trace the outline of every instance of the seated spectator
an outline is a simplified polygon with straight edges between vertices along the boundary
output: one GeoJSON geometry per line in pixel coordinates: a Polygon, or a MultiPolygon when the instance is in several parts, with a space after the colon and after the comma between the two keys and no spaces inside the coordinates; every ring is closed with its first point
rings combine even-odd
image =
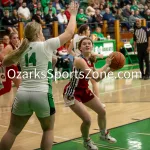
{"type": "Polygon", "coordinates": [[[66,9],[64,13],[66,16],[69,23],[70,17],[69,6],[70,5],[66,4],[66,9]]]}
{"type": "Polygon", "coordinates": [[[95,29],[95,23],[94,25],[95,21],[93,18],[95,14],[95,9],[94,9],[90,6],[89,5],[86,9],[86,14],[88,18],[88,21],[91,31],[94,27],[95,29]]]}
{"type": "Polygon", "coordinates": [[[150,10],[149,8],[146,12],[146,15],[143,17],[145,18],[147,23],[147,27],[150,28],[150,10]]]}
{"type": "Polygon", "coordinates": [[[3,45],[4,43],[4,49],[8,44],[9,46],[10,40],[10,39],[8,35],[4,35],[2,41],[3,45]]]}
{"type": "Polygon", "coordinates": [[[17,26],[15,27],[18,28],[18,24],[21,20],[19,17],[17,10],[18,9],[13,9],[12,16],[13,23],[17,26]]]}
{"type": "Polygon", "coordinates": [[[99,11],[100,9],[100,15],[104,16],[103,15],[105,14],[104,5],[100,4],[99,11]]]}
{"type": "Polygon", "coordinates": [[[4,44],[2,43],[0,43],[0,52],[3,51],[4,48],[4,44]]]}
{"type": "Polygon", "coordinates": [[[45,25],[44,19],[40,10],[38,10],[37,9],[36,14],[33,15],[31,20],[34,21],[35,21],[41,24],[41,25],[45,25]]]}
{"type": "Polygon", "coordinates": [[[135,10],[135,15],[133,15],[137,18],[141,19],[144,18],[140,15],[139,10],[135,10]]]}
{"type": "Polygon", "coordinates": [[[26,21],[30,20],[31,16],[31,14],[29,8],[27,6],[25,1],[24,3],[23,1],[22,6],[21,5],[18,9],[18,14],[22,19],[26,21]]]}
{"type": "Polygon", "coordinates": [[[16,7],[15,7],[18,11],[18,8],[22,6],[23,2],[23,0],[19,0],[17,1],[16,2],[16,7]]]}
{"type": "Polygon", "coordinates": [[[50,1],[51,0],[41,0],[42,8],[45,9],[50,1]]]}
{"type": "Polygon", "coordinates": [[[130,8],[131,12],[133,9],[135,11],[139,9],[137,5],[137,1],[135,0],[133,2],[133,3],[130,8]]]}
{"type": "Polygon", "coordinates": [[[68,50],[64,47],[66,46],[61,46],[61,47],[57,49],[57,52],[58,60],[56,64],[56,68],[57,67],[59,71],[62,71],[63,67],[65,69],[66,68],[70,68],[70,72],[72,70],[73,64],[73,56],[68,53],[68,50]]]}
{"type": "Polygon", "coordinates": [[[14,4],[14,0],[1,0],[1,3],[3,7],[8,7],[13,5],[14,4]]]}
{"type": "Polygon", "coordinates": [[[68,22],[66,15],[64,13],[64,9],[61,9],[60,13],[57,15],[59,26],[60,30],[60,34],[64,32],[66,25],[68,22]]]}
{"type": "Polygon", "coordinates": [[[110,11],[110,9],[108,8],[105,9],[105,14],[103,16],[103,20],[107,20],[108,24],[113,24],[115,20],[115,18],[110,11]]]}
{"type": "Polygon", "coordinates": [[[135,12],[133,9],[131,12],[131,15],[129,17],[129,23],[131,28],[133,28],[136,21],[135,12]]]}
{"type": "Polygon", "coordinates": [[[51,8],[50,8],[48,13],[45,17],[45,21],[47,25],[54,23],[52,22],[54,21],[58,21],[58,19],[53,13],[51,8]]]}
{"type": "Polygon", "coordinates": [[[10,33],[14,32],[18,33],[18,32],[15,26],[17,25],[15,24],[17,23],[13,22],[13,18],[9,15],[9,11],[7,10],[5,10],[4,13],[4,17],[2,19],[2,24],[4,29],[10,33]]]}
{"type": "Polygon", "coordinates": [[[44,16],[44,12],[40,1],[39,3],[38,1],[37,6],[34,10],[34,13],[35,15],[37,10],[41,11],[42,19],[44,16]]]}
{"type": "Polygon", "coordinates": [[[49,9],[52,9],[52,14],[54,15],[58,14],[56,12],[56,8],[52,6],[52,2],[51,2],[45,7],[44,12],[45,16],[46,15],[49,13],[49,9]]]}
{"type": "Polygon", "coordinates": [[[28,7],[31,13],[34,14],[36,13],[37,5],[37,0],[33,0],[29,3],[28,7]]]}
{"type": "Polygon", "coordinates": [[[101,28],[98,26],[97,26],[94,32],[90,33],[96,35],[97,36],[97,40],[104,39],[105,38],[103,34],[101,32],[101,28]]]}
{"type": "Polygon", "coordinates": [[[4,17],[3,10],[0,6],[0,18],[4,17]]]}
{"type": "Polygon", "coordinates": [[[115,18],[120,21],[122,27],[126,27],[129,31],[130,27],[130,26],[128,22],[129,22],[127,18],[122,15],[122,9],[118,9],[116,13],[115,18]]]}
{"type": "Polygon", "coordinates": [[[88,23],[88,18],[86,14],[84,14],[84,10],[81,8],[80,8],[78,13],[76,17],[78,27],[86,23],[88,23]]]}
{"type": "Polygon", "coordinates": [[[58,1],[60,0],[54,0],[54,3],[53,1],[52,6],[56,8],[57,15],[59,12],[60,14],[60,12],[63,8],[62,4],[58,1]]]}
{"type": "Polygon", "coordinates": [[[103,17],[100,13],[100,10],[98,9],[96,9],[95,14],[93,17],[93,22],[95,22],[95,26],[98,26],[96,25],[101,26],[102,26],[103,21],[103,17]]]}
{"type": "Polygon", "coordinates": [[[128,19],[129,19],[130,14],[131,16],[130,5],[126,5],[124,9],[123,10],[122,15],[128,19]]]}

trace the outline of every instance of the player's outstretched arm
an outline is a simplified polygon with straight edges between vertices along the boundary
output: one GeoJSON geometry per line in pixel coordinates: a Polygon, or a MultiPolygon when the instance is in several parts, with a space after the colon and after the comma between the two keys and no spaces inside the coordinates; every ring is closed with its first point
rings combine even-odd
{"type": "Polygon", "coordinates": [[[66,29],[64,33],[59,36],[60,41],[60,45],[63,45],[70,40],[73,36],[75,31],[76,25],[76,17],[78,10],[79,4],[77,2],[73,1],[73,3],[72,1],[70,5],[69,8],[70,6],[69,10],[71,15],[70,20],[66,29]]]}

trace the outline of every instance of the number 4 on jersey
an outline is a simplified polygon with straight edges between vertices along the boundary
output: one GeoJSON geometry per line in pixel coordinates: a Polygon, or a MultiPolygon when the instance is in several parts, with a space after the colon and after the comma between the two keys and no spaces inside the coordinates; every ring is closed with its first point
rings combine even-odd
{"type": "Polygon", "coordinates": [[[34,51],[29,58],[28,53],[25,55],[25,62],[27,68],[31,62],[33,65],[34,66],[36,66],[36,53],[34,51]]]}

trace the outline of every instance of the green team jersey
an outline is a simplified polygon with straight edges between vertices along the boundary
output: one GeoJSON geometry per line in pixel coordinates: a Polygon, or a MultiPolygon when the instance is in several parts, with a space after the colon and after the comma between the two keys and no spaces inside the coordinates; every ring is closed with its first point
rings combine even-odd
{"type": "Polygon", "coordinates": [[[50,39],[49,39],[43,42],[30,42],[29,46],[26,50],[21,57],[20,62],[21,67],[21,71],[22,81],[20,86],[18,90],[35,91],[51,92],[51,82],[53,77],[52,70],[52,58],[53,52],[59,48],[60,46],[60,42],[59,37],[54,38],[50,39]]]}

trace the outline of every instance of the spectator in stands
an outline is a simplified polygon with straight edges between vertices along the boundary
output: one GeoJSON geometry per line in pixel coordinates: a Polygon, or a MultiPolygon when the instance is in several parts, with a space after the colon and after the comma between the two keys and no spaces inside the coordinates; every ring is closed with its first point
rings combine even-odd
{"type": "Polygon", "coordinates": [[[4,44],[2,43],[0,43],[0,52],[3,51],[4,48],[4,44]]]}
{"type": "Polygon", "coordinates": [[[124,9],[123,10],[122,15],[128,19],[129,19],[130,14],[131,16],[130,5],[126,5],[124,9]]]}
{"type": "Polygon", "coordinates": [[[96,35],[98,41],[99,40],[104,39],[105,38],[101,31],[101,27],[99,26],[98,25],[95,29],[95,31],[90,34],[92,34],[96,35]]]}
{"type": "Polygon", "coordinates": [[[34,14],[36,13],[37,5],[37,0],[33,0],[29,3],[28,7],[31,13],[34,14]]]}
{"type": "Polygon", "coordinates": [[[130,8],[130,10],[134,10],[135,11],[139,9],[137,5],[137,2],[138,1],[134,0],[130,8]]]}
{"type": "Polygon", "coordinates": [[[18,11],[19,7],[21,7],[23,3],[23,0],[19,0],[17,1],[16,2],[16,8],[18,11]]]}
{"type": "Polygon", "coordinates": [[[2,22],[3,28],[7,31],[9,31],[9,33],[15,32],[18,33],[18,32],[15,26],[17,25],[15,24],[17,23],[13,22],[13,18],[9,15],[9,11],[7,10],[5,10],[4,13],[4,17],[2,18],[2,22]]]}
{"type": "Polygon", "coordinates": [[[52,9],[52,12],[55,16],[57,14],[56,9],[56,8],[52,6],[52,2],[48,2],[50,3],[44,8],[44,14],[46,15],[49,13],[49,9],[52,9]]]}
{"type": "Polygon", "coordinates": [[[143,17],[145,18],[147,23],[147,27],[150,28],[150,10],[149,8],[146,12],[145,16],[143,17]]]}
{"type": "Polygon", "coordinates": [[[47,26],[48,26],[54,22],[52,21],[58,21],[58,19],[55,14],[54,15],[51,8],[50,7],[49,12],[45,17],[45,21],[47,26]]]}
{"type": "Polygon", "coordinates": [[[127,18],[122,15],[122,9],[118,9],[116,13],[115,18],[120,21],[122,27],[126,27],[129,31],[130,27],[129,22],[127,18]]]}
{"type": "Polygon", "coordinates": [[[92,3],[94,9],[95,9],[99,8],[100,4],[100,1],[98,0],[93,0],[92,3]]]}
{"type": "Polygon", "coordinates": [[[60,13],[57,15],[59,26],[60,30],[60,34],[63,33],[68,22],[66,15],[64,13],[64,9],[61,9],[60,13]]]}
{"type": "Polygon", "coordinates": [[[91,30],[94,28],[95,28],[95,20],[93,18],[95,14],[95,9],[90,6],[89,5],[86,9],[86,11],[85,11],[88,18],[88,20],[89,26],[91,30]]]}
{"type": "Polygon", "coordinates": [[[134,10],[131,10],[131,15],[129,17],[129,23],[131,28],[133,28],[136,21],[135,12],[134,10]]]}
{"type": "Polygon", "coordinates": [[[138,2],[137,1],[137,5],[140,12],[140,15],[144,10],[144,5],[142,3],[138,2]]]}
{"type": "Polygon", "coordinates": [[[49,2],[49,0],[41,0],[42,8],[45,9],[45,6],[46,8],[49,2]]]}
{"type": "Polygon", "coordinates": [[[31,14],[29,9],[26,4],[26,2],[24,2],[23,1],[22,6],[21,5],[18,9],[18,14],[23,20],[27,21],[31,18],[31,14]]]}
{"type": "Polygon", "coordinates": [[[40,10],[38,10],[37,9],[36,14],[33,15],[31,20],[34,21],[35,21],[41,24],[41,25],[45,25],[45,23],[44,19],[40,10]]]}
{"type": "Polygon", "coordinates": [[[103,16],[103,20],[107,20],[108,24],[113,24],[115,20],[115,18],[110,11],[110,9],[108,8],[105,9],[105,14],[103,16]]]}
{"type": "Polygon", "coordinates": [[[43,17],[44,17],[44,12],[42,7],[41,2],[38,2],[37,4],[37,8],[34,9],[34,15],[38,9],[39,10],[40,10],[43,17]]]}
{"type": "Polygon", "coordinates": [[[58,21],[58,19],[56,15],[54,13],[53,15],[52,9],[49,9],[49,12],[45,17],[46,26],[49,28],[50,34],[53,34],[53,29],[52,25],[54,21],[58,21]]]}
{"type": "Polygon", "coordinates": [[[8,7],[13,5],[14,4],[14,0],[1,0],[1,3],[3,7],[8,7]]]}
{"type": "Polygon", "coordinates": [[[95,14],[93,17],[93,21],[95,24],[95,26],[99,25],[97,26],[102,26],[103,22],[103,17],[100,13],[100,10],[98,9],[96,9],[95,14]]]}
{"type": "Polygon", "coordinates": [[[66,4],[66,8],[64,13],[66,16],[69,23],[70,18],[69,5],[70,4],[66,4]]]}
{"type": "Polygon", "coordinates": [[[78,14],[77,15],[77,19],[76,17],[78,27],[86,23],[88,23],[88,18],[86,14],[84,14],[84,10],[81,8],[80,7],[78,14]]]}
{"type": "Polygon", "coordinates": [[[16,27],[17,28],[18,28],[18,24],[21,20],[21,17],[20,19],[17,11],[17,9],[13,9],[12,16],[12,20],[16,27]]]}
{"type": "Polygon", "coordinates": [[[110,11],[111,11],[113,15],[115,15],[117,11],[118,8],[119,10],[119,6],[114,3],[113,3],[111,7],[110,6],[110,11]]]}
{"type": "Polygon", "coordinates": [[[144,18],[140,15],[139,10],[135,10],[135,15],[133,15],[137,18],[142,18],[140,19],[144,18]]]}
{"type": "Polygon", "coordinates": [[[3,45],[4,43],[4,48],[9,44],[10,40],[8,35],[4,35],[2,41],[3,45]]]}
{"type": "Polygon", "coordinates": [[[1,6],[0,9],[0,18],[4,17],[3,10],[1,6]]]}
{"type": "Polygon", "coordinates": [[[99,10],[100,8],[100,14],[103,16],[105,14],[104,5],[100,4],[99,10]]]}
{"type": "Polygon", "coordinates": [[[58,61],[56,65],[56,66],[60,72],[63,68],[70,68],[70,72],[72,70],[73,64],[73,56],[69,54],[67,49],[66,49],[65,45],[62,46],[57,49],[57,51],[58,61]]]}
{"type": "Polygon", "coordinates": [[[54,8],[55,6],[57,14],[60,13],[61,10],[64,9],[62,5],[59,1],[60,0],[54,0],[54,2],[52,4],[54,8]]]}

